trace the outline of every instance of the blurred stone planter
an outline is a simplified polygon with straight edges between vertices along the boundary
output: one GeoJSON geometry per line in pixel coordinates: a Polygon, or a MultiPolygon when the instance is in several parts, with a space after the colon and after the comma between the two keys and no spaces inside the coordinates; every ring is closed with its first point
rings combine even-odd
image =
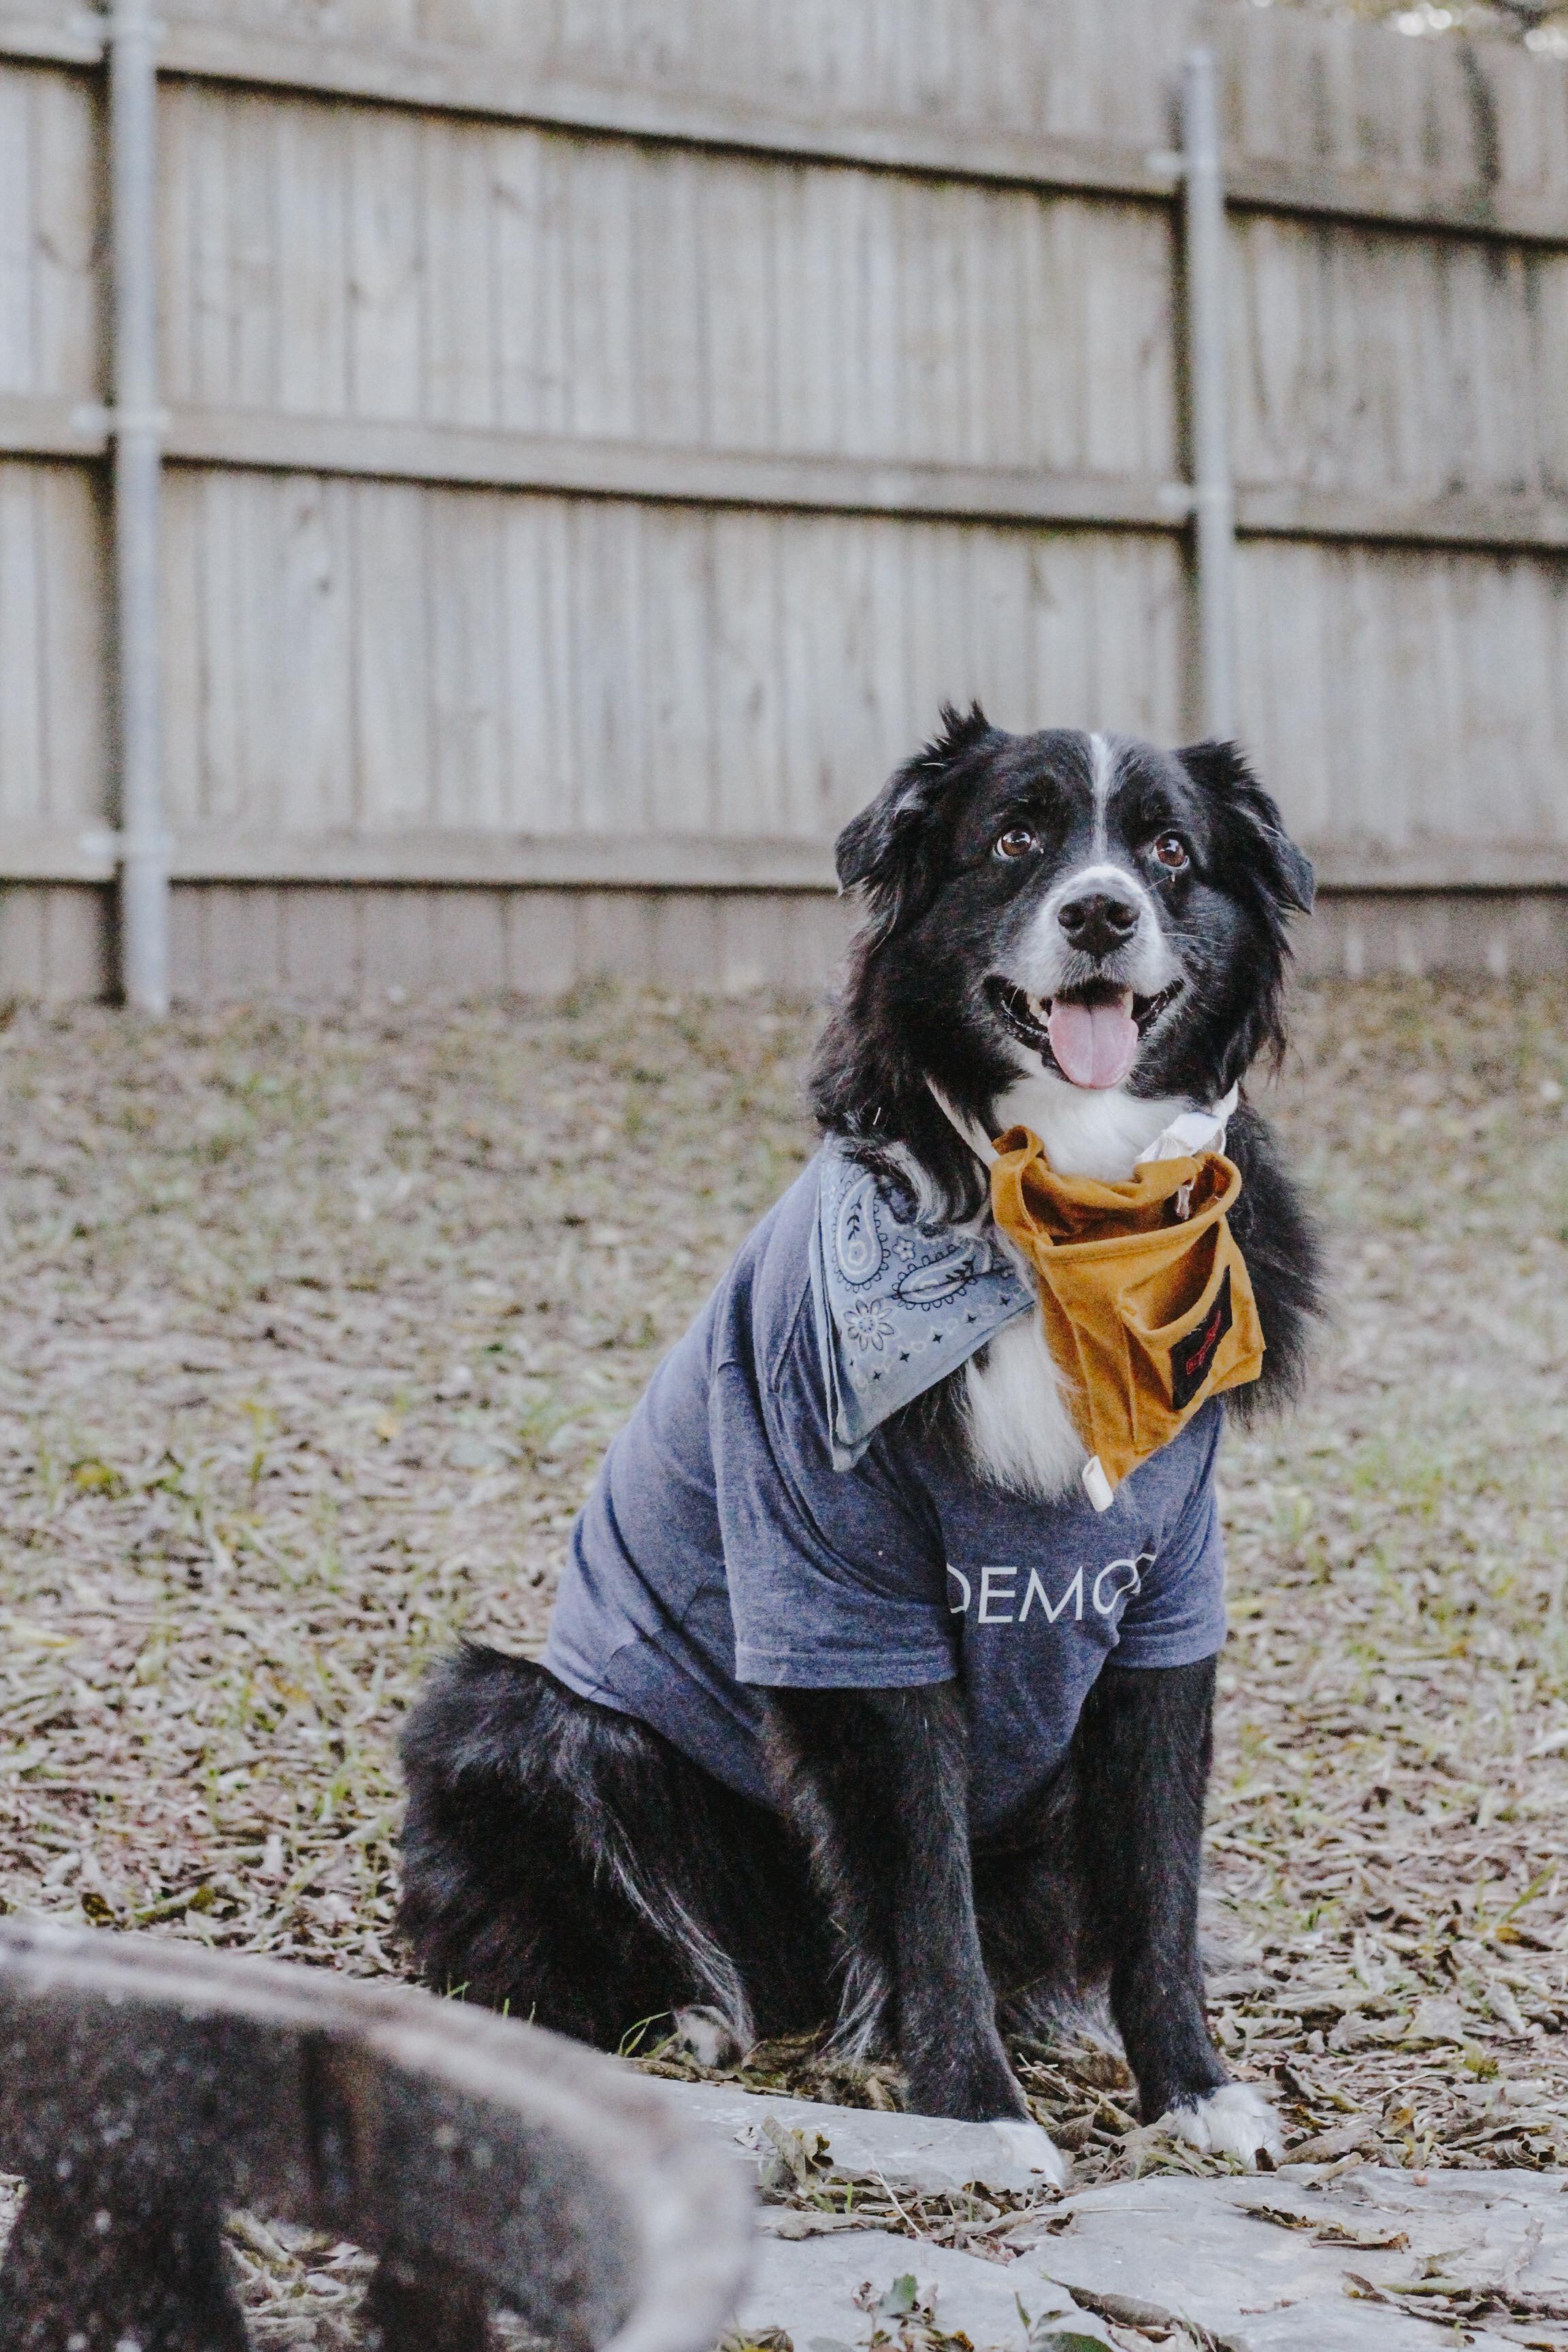
{"type": "Polygon", "coordinates": [[[294,1966],[214,1956],[170,1941],[14,1923],[0,1926],[0,2169],[26,2176],[29,2190],[0,2273],[0,2352],[243,2352],[246,2328],[226,2276],[220,2227],[229,2208],[332,2231],[379,2256],[363,2314],[367,2338],[389,2352],[481,2352],[489,2308],[502,2305],[563,2352],[706,2352],[731,2310],[746,2269],[750,2191],[742,2169],[688,2130],[652,2087],[561,2038],[409,1990],[385,1989],[294,1966]]]}

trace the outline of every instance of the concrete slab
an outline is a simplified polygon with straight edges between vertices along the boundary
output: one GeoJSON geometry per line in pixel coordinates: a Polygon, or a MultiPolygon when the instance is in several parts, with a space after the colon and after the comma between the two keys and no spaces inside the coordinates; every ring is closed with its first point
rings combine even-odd
{"type": "Polygon", "coordinates": [[[1101,2322],[1077,2309],[1068,2295],[1039,2277],[1025,2277],[1018,2264],[1003,2265],[884,2231],[868,2231],[796,2243],[764,2239],[738,2316],[742,2332],[784,2328],[798,2352],[847,2352],[866,2345],[875,2323],[865,2304],[885,2294],[899,2278],[911,2274],[944,2330],[967,2333],[977,2351],[1023,2352],[1030,2328],[1048,2337],[1047,2319],[1102,2344],[1111,2340],[1101,2322]]]}
{"type": "MultiPolygon", "coordinates": [[[[1422,2188],[1406,2173],[1360,2168],[1316,2187],[1314,2168],[1289,2168],[1271,2178],[1195,2180],[1166,2176],[1087,2190],[1066,2200],[1072,2226],[1042,2254],[1052,2275],[1067,2286],[1154,2301],[1258,2352],[1429,2352],[1453,2331],[1349,2295],[1352,2273],[1383,2288],[1410,2282],[1436,2256],[1442,2276],[1472,2283],[1500,2282],[1533,2294],[1561,2294],[1568,2250],[1568,2203],[1559,2180],[1523,2173],[1428,2175],[1422,2188]],[[1261,2209],[1297,2219],[1303,2229],[1257,2218],[1261,2209]]],[[[1500,2347],[1503,2338],[1478,2329],[1471,2344],[1500,2347]]]]}
{"type": "Polygon", "coordinates": [[[806,2100],[753,2094],[721,2084],[661,2082],[691,2119],[734,2138],[754,2131],[766,2115],[786,2128],[828,2135],[834,2166],[847,2171],[876,2170],[891,2182],[933,2191],[952,2190],[974,2182],[1019,2193],[1041,2188],[1041,2179],[1016,2158],[992,2126],[832,2106],[806,2100]]]}
{"type": "MultiPolygon", "coordinates": [[[[1325,2168],[1288,2168],[1272,2177],[1206,2179],[1159,2175],[1070,2194],[1052,2212],[1069,2221],[1004,2263],[871,2228],[791,2242],[766,2235],[739,2315],[746,2330],[784,2329],[798,2352],[859,2352],[876,2324],[856,2294],[867,2284],[879,2295],[900,2276],[913,2274],[944,2327],[967,2333],[977,2352],[1023,2352],[1049,2344],[1052,2324],[1110,2343],[1109,2329],[1073,2296],[1128,2298],[1200,2323],[1231,2352],[1435,2352],[1456,2342],[1453,2327],[1352,2295],[1352,2277],[1394,2290],[1432,2271],[1469,2284],[1492,2284],[1568,2305],[1568,2187],[1560,2177],[1506,2171],[1414,2174],[1363,2167],[1324,2179],[1325,2168]]],[[[763,2119],[826,2137],[833,2165],[933,2193],[975,2184],[1016,2191],[1033,2184],[989,2127],[747,2094],[723,2085],[664,2085],[693,2122],[748,2148],[763,2119]]],[[[1521,2340],[1471,2323],[1466,2333],[1473,2352],[1503,2352],[1521,2340]]],[[[1568,2336],[1550,2322],[1524,2332],[1537,2343],[1568,2336]]],[[[789,2224],[781,2208],[763,2208],[763,2228],[789,2224]]]]}

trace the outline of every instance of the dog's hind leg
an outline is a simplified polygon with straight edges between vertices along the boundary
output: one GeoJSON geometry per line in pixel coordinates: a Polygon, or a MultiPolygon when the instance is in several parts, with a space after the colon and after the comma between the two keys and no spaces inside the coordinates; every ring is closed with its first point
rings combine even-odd
{"type": "Polygon", "coordinates": [[[799,1851],[776,1818],[728,1790],[637,1720],[577,1697],[533,1663],[469,1644],[431,1675],[404,1732],[403,1759],[409,1790],[400,1927],[428,1982],[610,2048],[641,2027],[657,2033],[673,2011],[689,2008],[733,2042],[816,2021],[822,2007],[826,1939],[799,1851]]]}

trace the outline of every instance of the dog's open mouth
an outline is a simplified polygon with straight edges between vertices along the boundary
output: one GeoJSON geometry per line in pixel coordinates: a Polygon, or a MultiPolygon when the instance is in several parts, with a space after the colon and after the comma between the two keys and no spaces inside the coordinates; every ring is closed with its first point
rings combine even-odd
{"type": "Polygon", "coordinates": [[[1143,1036],[1182,991],[1179,979],[1155,996],[1139,996],[1131,990],[1100,982],[1045,1000],[994,974],[985,985],[994,1011],[1012,1034],[1074,1085],[1097,1090],[1119,1085],[1131,1068],[1143,1036]]]}

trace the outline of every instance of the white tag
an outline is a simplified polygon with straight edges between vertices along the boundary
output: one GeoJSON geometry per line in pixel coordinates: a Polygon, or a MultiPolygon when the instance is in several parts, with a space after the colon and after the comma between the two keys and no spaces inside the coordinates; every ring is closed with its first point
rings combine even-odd
{"type": "Polygon", "coordinates": [[[1080,1475],[1084,1489],[1096,1513],[1102,1513],[1110,1507],[1114,1499],[1114,1493],[1099,1456],[1092,1454],[1086,1463],[1080,1475]]]}
{"type": "Polygon", "coordinates": [[[1227,1122],[1238,1100],[1238,1087],[1233,1086],[1226,1095],[1209,1109],[1182,1114],[1138,1157],[1137,1166],[1184,1157],[1196,1157],[1208,1150],[1224,1150],[1227,1122]]]}

